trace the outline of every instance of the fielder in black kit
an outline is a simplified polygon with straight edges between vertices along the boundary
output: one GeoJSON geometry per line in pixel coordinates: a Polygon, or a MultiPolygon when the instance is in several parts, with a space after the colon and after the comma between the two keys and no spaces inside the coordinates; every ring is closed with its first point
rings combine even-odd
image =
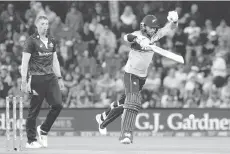
{"type": "Polygon", "coordinates": [[[64,87],[63,81],[61,75],[59,62],[57,58],[56,50],[56,45],[55,40],[51,36],[47,35],[48,27],[48,18],[45,16],[41,16],[37,18],[35,23],[37,28],[37,32],[32,35],[26,40],[22,56],[22,62],[21,71],[22,79],[21,90],[26,93],[31,93],[32,95],[29,108],[28,115],[26,123],[26,131],[28,140],[26,144],[26,148],[39,148],[48,146],[47,139],[48,133],[63,107],[62,106],[62,100],[61,91],[64,87]],[[42,103],[45,98],[50,106],[48,114],[44,122],[36,128],[36,120],[40,110],[42,103]],[[39,143],[36,138],[36,133],[38,133],[39,143]]]}

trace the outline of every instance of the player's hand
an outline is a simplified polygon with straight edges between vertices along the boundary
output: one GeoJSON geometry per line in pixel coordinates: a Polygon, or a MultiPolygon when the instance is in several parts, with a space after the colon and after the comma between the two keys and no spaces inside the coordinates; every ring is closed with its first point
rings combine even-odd
{"type": "Polygon", "coordinates": [[[150,44],[150,40],[146,38],[137,38],[136,41],[142,48],[143,49],[147,48],[150,44]]]}
{"type": "Polygon", "coordinates": [[[62,79],[58,79],[58,82],[60,90],[65,90],[65,88],[64,83],[62,79]]]}
{"type": "Polygon", "coordinates": [[[152,48],[149,46],[148,46],[144,48],[145,50],[152,51],[152,48]]]}
{"type": "Polygon", "coordinates": [[[31,91],[30,85],[25,81],[22,81],[21,86],[20,88],[22,92],[27,93],[30,91],[31,91]]]}
{"type": "Polygon", "coordinates": [[[169,22],[177,22],[179,18],[178,15],[179,14],[175,11],[169,11],[168,14],[167,18],[169,22]]]}
{"type": "Polygon", "coordinates": [[[27,92],[29,93],[33,92],[31,90],[31,83],[27,83],[27,92]]]}
{"type": "Polygon", "coordinates": [[[150,41],[147,39],[143,39],[140,43],[140,45],[142,48],[143,49],[147,49],[150,44],[150,41]]]}

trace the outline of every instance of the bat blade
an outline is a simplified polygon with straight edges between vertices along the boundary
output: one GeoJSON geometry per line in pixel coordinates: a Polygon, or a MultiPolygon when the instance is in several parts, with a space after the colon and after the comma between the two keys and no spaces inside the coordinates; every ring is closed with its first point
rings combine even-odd
{"type": "Polygon", "coordinates": [[[184,64],[184,60],[183,57],[174,53],[161,48],[154,45],[150,45],[149,47],[154,51],[152,52],[155,52],[161,55],[177,62],[184,64]]]}

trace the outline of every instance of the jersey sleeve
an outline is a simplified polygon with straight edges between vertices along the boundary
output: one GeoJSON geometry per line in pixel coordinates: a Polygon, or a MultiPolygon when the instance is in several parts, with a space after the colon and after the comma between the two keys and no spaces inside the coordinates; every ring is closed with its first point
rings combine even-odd
{"type": "Polygon", "coordinates": [[[129,42],[133,42],[136,37],[138,36],[138,32],[136,30],[135,32],[126,34],[124,37],[124,40],[129,42]]]}
{"type": "Polygon", "coordinates": [[[53,38],[51,38],[51,41],[53,45],[53,52],[56,52],[57,44],[56,40],[53,38]]]}
{"type": "Polygon", "coordinates": [[[32,53],[34,49],[33,47],[34,47],[32,38],[30,36],[25,42],[24,44],[23,51],[24,52],[32,54],[32,53]]]}
{"type": "Polygon", "coordinates": [[[159,29],[155,36],[151,38],[151,42],[153,42],[157,41],[168,34],[171,30],[173,30],[177,27],[177,23],[175,24],[176,23],[171,23],[170,22],[166,23],[166,24],[163,28],[159,29]]]}
{"type": "Polygon", "coordinates": [[[129,34],[133,35],[136,36],[136,37],[141,35],[140,31],[133,31],[135,32],[129,34]]]}

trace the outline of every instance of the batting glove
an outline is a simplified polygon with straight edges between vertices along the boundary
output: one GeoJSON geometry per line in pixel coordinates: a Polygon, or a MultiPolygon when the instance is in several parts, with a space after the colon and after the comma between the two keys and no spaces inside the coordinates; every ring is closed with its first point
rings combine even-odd
{"type": "Polygon", "coordinates": [[[146,38],[136,38],[136,42],[143,48],[141,49],[144,49],[150,45],[150,40],[149,40],[146,38]]]}
{"type": "Polygon", "coordinates": [[[179,18],[178,15],[179,14],[175,11],[169,11],[168,14],[167,18],[169,22],[177,22],[179,18]]]}

